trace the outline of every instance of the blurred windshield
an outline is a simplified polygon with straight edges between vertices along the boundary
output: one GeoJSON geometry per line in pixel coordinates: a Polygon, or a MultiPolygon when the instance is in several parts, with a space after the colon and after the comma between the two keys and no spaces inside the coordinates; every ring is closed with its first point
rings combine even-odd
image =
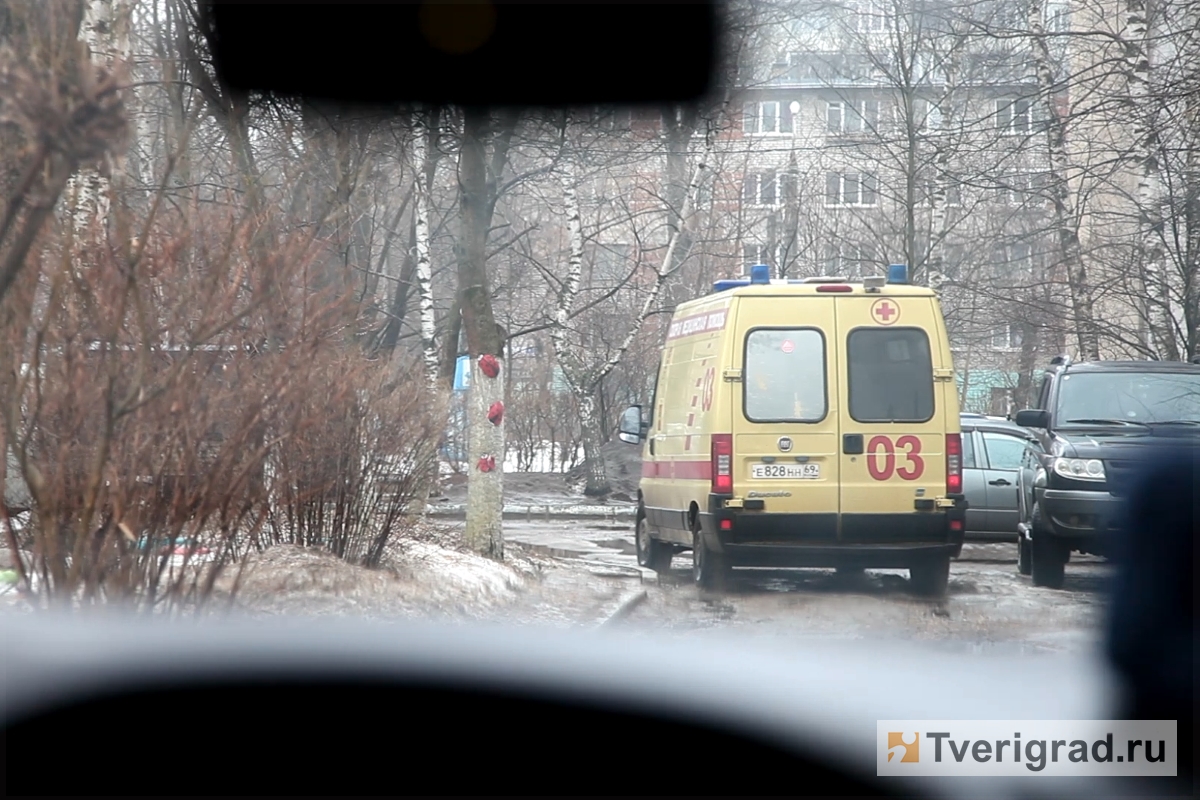
{"type": "MultiPolygon", "coordinates": [[[[984,470],[1015,467],[990,434],[958,434],[959,411],[998,416],[1034,406],[1051,354],[1077,350],[1081,360],[1187,361],[1200,355],[1196,199],[1200,194],[1196,4],[1159,3],[1151,13],[1060,1],[724,3],[725,46],[710,92],[693,103],[523,108],[413,104],[376,110],[235,90],[213,68],[211,33],[200,0],[18,0],[0,3],[0,449],[4,449],[0,602],[4,611],[120,605],[151,615],[287,614],[485,620],[573,629],[611,621],[663,637],[736,636],[794,643],[810,636],[923,641],[975,654],[1093,652],[1112,568],[1104,544],[1053,542],[1031,559],[1026,532],[1054,516],[984,470]],[[933,291],[943,318],[921,330],[885,316],[850,332],[786,309],[779,329],[694,303],[763,264],[771,282],[843,277],[819,302],[866,301],[863,280],[884,275],[903,264],[910,287],[871,287],[895,299],[933,291]],[[848,543],[887,559],[786,559],[741,570],[720,548],[744,544],[765,553],[792,546],[825,556],[848,543]],[[618,419],[637,404],[649,430],[636,446],[618,440],[618,419]]],[[[1058,417],[1143,423],[1200,421],[1197,374],[1072,373],[1062,381],[1058,417]]],[[[655,37],[673,34],[639,23],[637,3],[611,6],[630,19],[627,39],[578,59],[653,59],[655,37]]],[[[505,4],[485,5],[473,36],[441,39],[446,48],[479,48],[505,4]]],[[[571,81],[571,63],[545,63],[545,81],[571,81]]]]}

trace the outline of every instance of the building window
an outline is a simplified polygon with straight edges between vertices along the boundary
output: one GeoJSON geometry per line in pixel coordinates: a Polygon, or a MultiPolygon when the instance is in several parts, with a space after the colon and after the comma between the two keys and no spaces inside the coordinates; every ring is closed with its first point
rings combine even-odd
{"type": "Polygon", "coordinates": [[[826,192],[825,205],[830,207],[843,206],[876,206],[878,202],[877,180],[874,174],[848,172],[844,173],[826,173],[826,192]]]}
{"type": "Polygon", "coordinates": [[[880,103],[876,100],[860,100],[858,101],[836,101],[827,103],[827,129],[829,133],[840,134],[850,134],[875,131],[878,125],[880,103]]]}
{"type": "Polygon", "coordinates": [[[632,267],[631,260],[632,247],[627,243],[595,244],[592,254],[591,278],[590,285],[594,288],[612,288],[620,285],[628,278],[632,267]]]}
{"type": "Polygon", "coordinates": [[[1005,323],[993,329],[991,337],[991,348],[994,350],[1015,350],[1020,349],[1022,342],[1022,336],[1020,326],[1012,323],[1005,323]]]}
{"type": "Polygon", "coordinates": [[[871,268],[877,265],[877,260],[873,258],[871,248],[865,245],[847,242],[830,242],[825,245],[823,264],[823,275],[828,276],[837,276],[850,278],[861,277],[873,271],[871,268]]]}
{"type": "Polygon", "coordinates": [[[743,184],[743,202],[748,205],[771,206],[781,205],[790,199],[794,201],[797,196],[797,176],[791,173],[763,172],[763,173],[745,173],[743,184]]]}
{"type": "Polygon", "coordinates": [[[1015,100],[997,100],[997,113],[998,127],[1001,133],[1007,135],[1027,135],[1033,132],[1033,106],[1031,101],[1027,99],[1019,99],[1015,100]]]}
{"type": "MultiPolygon", "coordinates": [[[[937,175],[930,171],[920,173],[918,179],[919,183],[917,189],[918,201],[920,205],[932,207],[934,198],[939,188],[937,175]]],[[[943,184],[941,187],[944,192],[942,203],[944,207],[956,207],[961,206],[961,188],[960,183],[954,175],[948,175],[941,179],[943,184]]]]}
{"type": "MultiPolygon", "coordinates": [[[[913,130],[924,131],[938,130],[941,126],[941,109],[935,104],[923,98],[913,98],[913,130]]],[[[904,128],[905,123],[903,105],[899,105],[896,110],[898,127],[904,128]]]]}
{"type": "Polygon", "coordinates": [[[774,277],[784,261],[784,247],[778,244],[773,247],[761,244],[743,244],[743,256],[742,277],[750,277],[750,268],[756,265],[767,265],[772,267],[771,272],[774,277]]]}
{"type": "Polygon", "coordinates": [[[745,244],[743,247],[743,275],[749,275],[751,266],[769,263],[769,249],[766,245],[758,244],[745,244]]]}
{"type": "Polygon", "coordinates": [[[859,32],[868,33],[876,33],[888,30],[888,21],[887,8],[880,2],[875,2],[867,0],[858,4],[855,20],[855,27],[859,32]]]}
{"type": "Polygon", "coordinates": [[[1049,33],[1059,34],[1068,32],[1070,28],[1070,9],[1064,4],[1048,4],[1045,8],[1045,30],[1049,33]]]}
{"type": "Polygon", "coordinates": [[[1004,285],[1010,283],[1014,277],[1027,276],[1031,273],[1033,264],[1033,251],[1031,245],[1027,242],[1019,241],[1006,244],[998,244],[993,248],[990,260],[990,280],[999,285],[1004,285]]]}
{"type": "Polygon", "coordinates": [[[1049,183],[1047,173],[1039,171],[1028,171],[1011,174],[1004,179],[999,191],[1000,201],[1007,205],[1018,207],[1037,203],[1044,199],[1044,193],[1049,183]]]}
{"type": "Polygon", "coordinates": [[[789,104],[776,101],[755,102],[744,105],[743,129],[744,133],[757,135],[766,134],[783,134],[792,132],[792,110],[789,104]]]}

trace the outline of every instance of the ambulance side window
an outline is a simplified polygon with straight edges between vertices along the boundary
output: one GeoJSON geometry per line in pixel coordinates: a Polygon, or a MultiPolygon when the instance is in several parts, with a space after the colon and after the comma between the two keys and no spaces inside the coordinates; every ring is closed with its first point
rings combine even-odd
{"type": "Polygon", "coordinates": [[[852,331],[848,337],[848,404],[851,417],[857,422],[926,422],[934,415],[934,395],[932,357],[928,336],[919,328],[865,328],[852,331]]]}

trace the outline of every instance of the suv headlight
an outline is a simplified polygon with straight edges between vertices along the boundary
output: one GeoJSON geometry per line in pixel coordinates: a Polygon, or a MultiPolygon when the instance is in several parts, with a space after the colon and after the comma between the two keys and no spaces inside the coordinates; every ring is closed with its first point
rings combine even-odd
{"type": "Polygon", "coordinates": [[[1053,468],[1056,473],[1063,477],[1074,480],[1091,481],[1106,481],[1106,476],[1102,461],[1094,459],[1060,458],[1054,458],[1053,468]]]}

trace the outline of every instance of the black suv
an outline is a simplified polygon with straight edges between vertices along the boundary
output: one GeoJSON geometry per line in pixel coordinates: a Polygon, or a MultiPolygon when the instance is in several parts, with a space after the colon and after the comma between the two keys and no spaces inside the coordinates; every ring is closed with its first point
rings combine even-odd
{"type": "Polygon", "coordinates": [[[1071,551],[1108,556],[1110,535],[1121,526],[1122,500],[1138,467],[1159,452],[1157,446],[1181,437],[1200,445],[1200,364],[1156,361],[1103,361],[1072,363],[1065,357],[1056,358],[1043,380],[1037,409],[1017,412],[1015,424],[1033,430],[1042,447],[1028,449],[1025,456],[1027,468],[1019,471],[1018,569],[1023,574],[1031,574],[1034,585],[1060,589],[1071,551]]]}

